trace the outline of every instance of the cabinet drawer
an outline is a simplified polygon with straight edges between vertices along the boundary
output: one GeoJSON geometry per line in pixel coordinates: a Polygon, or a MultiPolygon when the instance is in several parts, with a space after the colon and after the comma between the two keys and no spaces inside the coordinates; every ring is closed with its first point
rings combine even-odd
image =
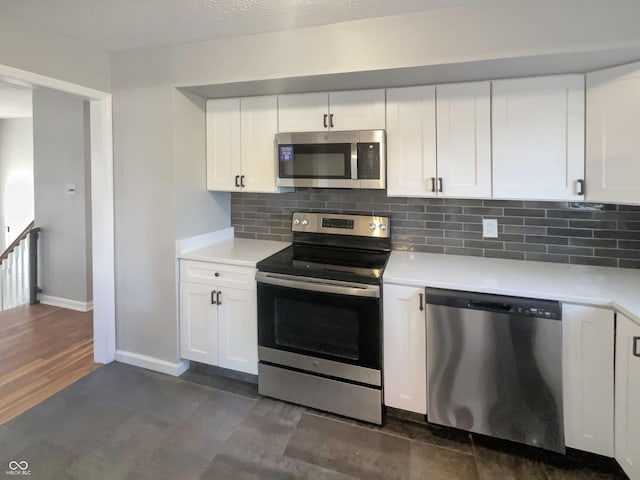
{"type": "Polygon", "coordinates": [[[180,260],[180,280],[184,282],[191,282],[204,284],[221,287],[225,286],[246,289],[251,289],[255,288],[255,268],[244,267],[215,263],[185,260],[180,260]]]}

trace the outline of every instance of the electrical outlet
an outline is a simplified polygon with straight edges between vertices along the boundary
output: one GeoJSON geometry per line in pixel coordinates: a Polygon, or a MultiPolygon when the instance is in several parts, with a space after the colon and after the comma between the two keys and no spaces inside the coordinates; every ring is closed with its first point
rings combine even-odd
{"type": "Polygon", "coordinates": [[[483,219],[483,237],[488,238],[498,238],[498,226],[497,219],[483,219]]]}

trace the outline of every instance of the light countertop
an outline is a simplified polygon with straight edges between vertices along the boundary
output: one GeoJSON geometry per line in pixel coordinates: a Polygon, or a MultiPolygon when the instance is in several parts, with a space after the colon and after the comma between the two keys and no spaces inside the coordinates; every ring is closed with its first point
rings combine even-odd
{"type": "Polygon", "coordinates": [[[178,254],[178,258],[182,259],[211,262],[242,266],[255,267],[258,262],[271,255],[291,245],[287,242],[263,240],[257,240],[238,238],[229,238],[208,245],[203,247],[191,250],[178,254]]]}
{"type": "Polygon", "coordinates": [[[554,300],[563,302],[616,309],[640,324],[640,270],[618,268],[562,264],[439,254],[393,251],[384,273],[383,282],[413,286],[441,288],[554,300]]]}

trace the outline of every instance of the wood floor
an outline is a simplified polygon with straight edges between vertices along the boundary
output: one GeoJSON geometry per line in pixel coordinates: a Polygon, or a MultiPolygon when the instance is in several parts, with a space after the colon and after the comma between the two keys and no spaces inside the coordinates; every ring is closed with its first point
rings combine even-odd
{"type": "Polygon", "coordinates": [[[18,307],[0,313],[0,425],[61,390],[100,366],[93,362],[93,335],[92,312],[80,312],[39,304],[18,307]]]}

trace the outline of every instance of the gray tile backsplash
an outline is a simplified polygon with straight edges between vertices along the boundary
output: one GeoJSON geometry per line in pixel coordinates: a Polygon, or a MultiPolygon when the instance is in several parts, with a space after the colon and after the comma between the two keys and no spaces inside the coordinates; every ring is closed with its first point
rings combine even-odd
{"type": "Polygon", "coordinates": [[[580,264],[640,268],[640,206],[559,202],[450,199],[404,198],[387,197],[384,190],[299,189],[292,193],[269,194],[233,193],[231,197],[231,222],[235,229],[235,237],[291,241],[291,212],[296,211],[309,211],[390,215],[393,249],[400,250],[580,264]],[[495,239],[482,238],[482,218],[497,218],[499,237],[495,239]]]}

